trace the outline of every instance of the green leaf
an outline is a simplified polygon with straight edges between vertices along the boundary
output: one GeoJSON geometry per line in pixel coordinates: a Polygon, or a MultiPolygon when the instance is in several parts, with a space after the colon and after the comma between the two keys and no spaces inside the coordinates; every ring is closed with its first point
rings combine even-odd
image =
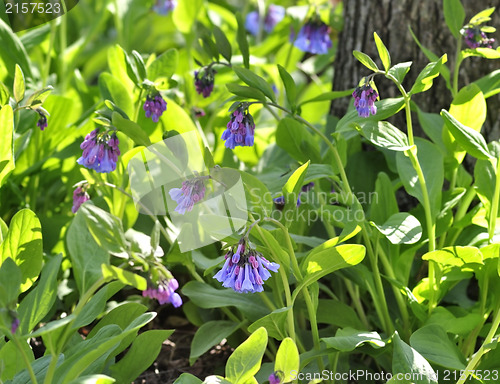
{"type": "Polygon", "coordinates": [[[448,27],[453,36],[457,39],[461,39],[460,30],[464,24],[465,18],[465,11],[463,6],[460,0],[443,0],[443,8],[445,20],[448,27]]]}
{"type": "Polygon", "coordinates": [[[403,378],[405,374],[409,375],[411,374],[412,380],[417,384],[438,384],[437,376],[429,363],[417,351],[401,340],[399,336],[396,332],[393,338],[394,350],[393,348],[392,370],[393,375],[401,374],[403,378]]]}
{"type": "Polygon", "coordinates": [[[297,201],[299,197],[299,194],[304,183],[305,176],[310,163],[308,160],[307,162],[294,171],[285,184],[282,189],[283,197],[284,195],[285,205],[283,209],[283,216],[285,220],[286,226],[289,226],[291,222],[290,214],[287,213],[297,209],[297,201]]]}
{"type": "MultiPolygon", "coordinates": [[[[431,209],[434,217],[439,213],[441,205],[441,201],[444,178],[444,173],[443,156],[440,150],[432,143],[423,139],[415,138],[416,145],[418,150],[417,155],[426,183],[427,190],[431,205],[431,209]]],[[[404,155],[403,152],[397,152],[396,160],[397,169],[404,187],[409,194],[417,198],[422,205],[423,200],[422,188],[419,182],[417,174],[409,158],[404,155]]]]}
{"type": "MultiPolygon", "coordinates": [[[[0,348],[0,360],[2,367],[0,371],[0,380],[4,382],[10,380],[19,372],[26,371],[26,366],[23,358],[23,354],[31,364],[34,360],[33,352],[29,344],[25,342],[20,342],[19,344],[23,351],[21,352],[13,341],[9,341],[0,348]]],[[[25,383],[30,384],[29,376],[25,382],[25,383]]],[[[13,382],[17,384],[21,382],[16,380],[13,382]]]]}
{"type": "Polygon", "coordinates": [[[130,120],[124,118],[117,112],[112,112],[112,120],[113,124],[118,130],[122,132],[135,142],[135,144],[147,147],[152,145],[148,134],[136,123],[130,120]]]}
{"type": "Polygon", "coordinates": [[[446,368],[457,370],[464,370],[467,362],[455,344],[451,342],[445,330],[440,325],[427,325],[417,330],[411,335],[410,340],[411,346],[430,362],[434,363],[446,368]]]}
{"type": "MultiPolygon", "coordinates": [[[[46,375],[47,370],[52,358],[51,354],[39,358],[32,362],[31,365],[36,378],[39,383],[43,381],[46,375]]],[[[24,369],[16,374],[13,379],[13,383],[18,384],[28,384],[32,383],[27,369],[24,369]]],[[[60,354],[57,358],[57,366],[64,360],[64,355],[60,354]]],[[[27,343],[25,343],[28,347],[27,343]]]]}
{"type": "Polygon", "coordinates": [[[230,306],[234,306],[240,310],[248,320],[254,321],[266,315],[269,312],[262,305],[260,300],[255,296],[239,294],[230,289],[217,289],[207,284],[195,281],[191,281],[184,285],[181,292],[192,300],[194,304],[202,308],[218,308],[230,306]]]}
{"type": "Polygon", "coordinates": [[[409,71],[412,64],[411,60],[410,62],[407,62],[399,63],[395,65],[389,69],[388,73],[396,78],[397,81],[401,84],[403,81],[406,75],[409,71]]]}
{"type": "Polygon", "coordinates": [[[433,83],[433,79],[439,75],[442,65],[447,62],[447,55],[445,54],[438,60],[430,63],[421,71],[416,80],[409,94],[414,94],[423,92],[431,88],[433,83]]]}
{"type": "MultiPolygon", "coordinates": [[[[152,364],[160,352],[164,341],[175,331],[171,330],[155,330],[157,329],[144,332],[137,336],[125,356],[117,363],[111,366],[110,370],[113,376],[118,382],[125,383],[132,382],[152,364]]],[[[202,383],[200,379],[198,383],[202,383]]]]}
{"type": "Polygon", "coordinates": [[[79,211],[68,229],[66,237],[66,241],[71,261],[73,275],[80,294],[85,293],[92,285],[96,281],[102,277],[101,264],[105,263],[109,264],[109,253],[100,247],[97,243],[87,227],[84,215],[79,211]]]}
{"type": "Polygon", "coordinates": [[[225,34],[224,33],[218,26],[214,25],[212,30],[213,33],[215,38],[216,45],[220,53],[229,63],[231,62],[232,52],[231,46],[225,34]]]}
{"type": "Polygon", "coordinates": [[[24,98],[25,92],[25,82],[23,72],[20,66],[16,64],[15,70],[14,83],[13,89],[14,97],[17,103],[21,102],[24,98]]]}
{"type": "Polygon", "coordinates": [[[138,73],[140,83],[141,82],[145,80],[147,76],[147,72],[145,64],[143,59],[139,52],[135,51],[134,49],[131,53],[138,73]]]}
{"type": "Polygon", "coordinates": [[[443,109],[441,110],[441,114],[450,132],[460,145],[471,155],[479,159],[485,160],[493,157],[489,152],[485,139],[481,134],[473,129],[466,126],[461,123],[456,119],[447,111],[443,109]]]}
{"type": "MultiPolygon", "coordinates": [[[[123,256],[122,254],[127,248],[125,237],[121,221],[116,217],[102,209],[91,204],[87,203],[82,205],[79,209],[78,214],[83,215],[87,224],[89,231],[93,235],[96,242],[104,249],[116,255],[123,256]]],[[[125,257],[129,257],[125,253],[125,257]]]]}
{"type": "Polygon", "coordinates": [[[149,66],[147,70],[148,79],[156,83],[159,79],[170,79],[175,72],[178,64],[178,52],[175,48],[171,48],[166,51],[156,58],[149,66]]]}
{"type": "Polygon", "coordinates": [[[500,92],[500,70],[495,70],[475,81],[470,84],[475,84],[479,87],[483,94],[484,98],[488,98],[500,92]]]}
{"type": "Polygon", "coordinates": [[[89,375],[83,376],[69,382],[69,384],[111,384],[116,382],[115,378],[110,377],[102,374],[96,374],[92,375],[89,375]]]}
{"type": "Polygon", "coordinates": [[[123,283],[134,287],[139,290],[143,291],[147,289],[147,282],[145,278],[141,276],[114,266],[110,265],[102,264],[102,273],[104,278],[109,279],[116,279],[123,283]]]}
{"type": "Polygon", "coordinates": [[[496,49],[481,47],[473,49],[467,49],[463,51],[462,52],[462,58],[471,57],[469,56],[482,57],[488,59],[499,59],[500,57],[500,51],[498,48],[496,49]]]}
{"type": "Polygon", "coordinates": [[[279,71],[279,73],[284,85],[288,102],[293,110],[295,110],[296,104],[297,95],[297,91],[295,83],[291,75],[287,72],[285,68],[278,64],[277,66],[279,71]]]}
{"type": "Polygon", "coordinates": [[[241,325],[230,321],[223,321],[220,320],[216,321],[210,321],[203,324],[196,332],[191,343],[190,355],[189,359],[191,365],[203,354],[209,350],[214,346],[220,343],[223,339],[227,338],[235,332],[241,325]]]}
{"type": "Polygon", "coordinates": [[[0,107],[2,107],[8,103],[10,97],[10,93],[9,90],[4,83],[0,81],[0,107]]]}
{"type": "Polygon", "coordinates": [[[360,263],[364,258],[366,251],[365,247],[363,245],[353,244],[345,244],[323,250],[307,256],[302,265],[302,269],[304,272],[304,279],[297,287],[293,293],[293,297],[295,298],[303,287],[309,285],[318,280],[322,277],[335,271],[340,269],[349,267],[360,263]]]}
{"type": "Polygon", "coordinates": [[[13,144],[13,133],[14,129],[13,112],[11,105],[6,105],[0,109],[0,137],[2,138],[0,141],[0,188],[5,182],[7,177],[15,167],[14,163],[13,144]]]}
{"type": "Polygon", "coordinates": [[[348,96],[351,96],[353,92],[353,88],[349,90],[341,91],[332,91],[323,93],[317,96],[310,99],[308,99],[299,103],[299,107],[309,103],[315,102],[328,101],[348,96]]]}
{"type": "Polygon", "coordinates": [[[204,382],[192,374],[187,373],[183,373],[175,380],[174,384],[201,384],[204,382]]]}
{"type": "Polygon", "coordinates": [[[451,247],[446,247],[442,249],[426,253],[422,257],[423,260],[431,260],[443,266],[461,266],[465,264],[483,264],[483,258],[481,253],[479,249],[475,247],[465,246],[455,246],[451,247]]]}
{"type": "Polygon", "coordinates": [[[247,202],[247,205],[249,212],[255,213],[261,217],[269,217],[272,211],[274,204],[268,189],[264,183],[254,176],[244,171],[240,171],[241,176],[245,190],[245,194],[247,202]]]}
{"type": "Polygon", "coordinates": [[[342,352],[349,352],[366,343],[370,343],[375,349],[382,348],[386,345],[377,332],[370,332],[357,330],[349,327],[342,329],[338,329],[334,337],[324,338],[320,339],[328,346],[342,352]]]}
{"type": "Polygon", "coordinates": [[[15,307],[19,293],[21,292],[21,282],[22,276],[20,268],[16,264],[11,258],[6,258],[0,266],[0,307],[6,308],[15,307]]]}
{"type": "Polygon", "coordinates": [[[172,19],[178,31],[182,32],[184,34],[188,34],[190,33],[200,11],[204,9],[204,0],[193,0],[191,1],[180,1],[177,5],[174,10],[172,19]]]}
{"type": "Polygon", "coordinates": [[[289,306],[284,308],[280,308],[275,310],[269,314],[261,318],[253,323],[248,327],[248,331],[253,332],[259,328],[264,327],[269,335],[277,340],[283,340],[286,336],[286,323],[288,314],[291,309],[289,306]]]}
{"type": "Polygon", "coordinates": [[[405,151],[410,148],[407,135],[388,122],[386,121],[367,121],[355,126],[362,136],[363,136],[373,144],[382,148],[395,151],[405,151]]]}
{"type": "Polygon", "coordinates": [[[397,201],[395,197],[395,192],[391,181],[389,177],[386,173],[382,172],[378,174],[375,185],[375,195],[377,198],[372,201],[370,209],[370,218],[376,222],[384,222],[392,215],[399,212],[397,201]]]}
{"type": "Polygon", "coordinates": [[[479,12],[470,19],[469,23],[475,25],[481,24],[483,23],[491,20],[490,16],[492,15],[495,10],[495,7],[491,7],[479,12]]]}
{"type": "Polygon", "coordinates": [[[243,59],[244,66],[248,69],[250,68],[249,61],[249,47],[248,43],[246,30],[245,26],[245,22],[242,17],[240,12],[236,12],[236,19],[238,24],[237,37],[236,35],[237,40],[243,59]]]}
{"type": "Polygon", "coordinates": [[[270,99],[274,102],[276,101],[276,97],[274,92],[271,86],[262,78],[246,68],[234,67],[233,69],[237,76],[246,84],[259,90],[270,99]]]}
{"type": "Polygon", "coordinates": [[[11,258],[20,268],[22,275],[22,282],[21,291],[23,292],[30,288],[33,283],[38,277],[42,266],[43,250],[42,243],[41,224],[35,213],[28,209],[23,209],[15,214],[10,224],[9,230],[5,239],[0,246],[0,262],[3,263],[7,258],[11,258]]]}
{"type": "Polygon", "coordinates": [[[279,121],[276,133],[276,143],[295,159],[300,162],[305,162],[309,160],[316,162],[320,162],[321,156],[316,142],[313,135],[306,129],[306,127],[297,121],[291,118],[285,117],[279,121]]]}
{"type": "Polygon", "coordinates": [[[26,105],[30,106],[34,106],[41,105],[46,99],[50,94],[50,93],[54,88],[51,86],[47,86],[35,92],[30,96],[29,97],[26,102],[26,105]]]}
{"type": "Polygon", "coordinates": [[[238,346],[228,359],[226,366],[226,377],[232,384],[244,384],[254,376],[259,371],[263,355],[267,345],[268,336],[265,328],[260,328],[252,333],[247,340],[238,346]]]}
{"type": "Polygon", "coordinates": [[[422,228],[420,222],[413,216],[405,212],[393,214],[384,224],[380,225],[372,223],[379,231],[387,237],[392,244],[413,244],[420,240],[422,233],[422,228]]]}
{"type": "Polygon", "coordinates": [[[128,116],[132,116],[134,112],[134,105],[130,94],[127,88],[122,81],[118,78],[108,73],[104,72],[99,75],[98,82],[102,97],[105,99],[108,99],[112,101],[122,109],[128,116]]]}
{"type": "Polygon", "coordinates": [[[387,74],[391,66],[391,60],[390,55],[386,47],[376,32],[374,32],[374,38],[375,42],[379,55],[380,58],[387,74]]]}
{"type": "Polygon", "coordinates": [[[107,54],[108,66],[112,74],[117,78],[121,79],[123,85],[127,88],[129,92],[133,92],[134,83],[140,83],[136,73],[135,74],[128,59],[128,55],[120,45],[116,44],[107,49],[107,54]]]}
{"type": "Polygon", "coordinates": [[[355,50],[353,52],[354,57],[358,60],[358,61],[369,69],[375,72],[376,72],[380,71],[375,63],[369,56],[362,52],[355,50]]]}
{"type": "Polygon", "coordinates": [[[229,83],[227,84],[226,85],[227,89],[232,93],[243,98],[248,99],[253,99],[261,101],[266,101],[266,96],[259,90],[255,88],[246,86],[242,86],[238,84],[229,83]]]}
{"type": "Polygon", "coordinates": [[[0,57],[3,61],[8,72],[13,73],[17,64],[21,67],[28,78],[32,78],[31,67],[29,57],[22,43],[15,33],[13,33],[9,25],[0,19],[0,40],[2,43],[2,48],[0,51],[0,57]]]}
{"type": "Polygon", "coordinates": [[[39,282],[35,289],[31,290],[25,298],[21,302],[17,310],[19,315],[20,322],[19,331],[22,334],[26,334],[34,329],[35,326],[45,317],[52,307],[57,297],[57,277],[62,259],[61,254],[50,259],[50,261],[44,265],[39,282]]]}
{"type": "Polygon", "coordinates": [[[291,338],[287,337],[281,343],[276,355],[275,363],[274,368],[274,372],[279,371],[283,372],[284,376],[282,382],[285,383],[293,381],[293,372],[299,372],[300,364],[300,360],[299,353],[297,347],[295,343],[291,338]]]}

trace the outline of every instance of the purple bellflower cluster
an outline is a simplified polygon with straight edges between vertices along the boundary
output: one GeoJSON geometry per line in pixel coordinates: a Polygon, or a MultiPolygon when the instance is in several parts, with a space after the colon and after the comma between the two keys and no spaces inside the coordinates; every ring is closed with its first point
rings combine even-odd
{"type": "MultiPolygon", "coordinates": [[[[314,182],[311,182],[306,184],[302,187],[298,197],[296,206],[299,207],[301,204],[301,197],[302,193],[306,193],[307,192],[314,187],[314,182]]],[[[274,202],[280,210],[284,207],[285,203],[285,201],[284,196],[279,196],[273,199],[274,202]]]]}
{"type": "Polygon", "coordinates": [[[142,296],[151,298],[156,299],[159,303],[161,305],[168,303],[170,303],[176,308],[182,306],[182,300],[179,294],[174,291],[179,288],[179,284],[175,278],[171,278],[167,280],[161,280],[158,284],[156,288],[149,287],[149,288],[142,292],[142,296]]]}
{"type": "Polygon", "coordinates": [[[177,0],[157,0],[155,5],[153,6],[153,10],[157,13],[161,15],[167,15],[174,10],[177,4],[177,0]]]}
{"type": "Polygon", "coordinates": [[[147,118],[152,118],[153,122],[157,123],[162,114],[166,111],[167,107],[167,103],[158,92],[154,95],[148,95],[145,102],[143,106],[144,111],[147,118]]]}
{"type": "Polygon", "coordinates": [[[87,190],[89,186],[88,184],[84,184],[83,186],[81,185],[76,188],[73,193],[73,200],[72,213],[76,213],[77,211],[83,203],[89,200],[90,198],[89,193],[88,195],[87,190]]]}
{"type": "Polygon", "coordinates": [[[277,272],[281,265],[266,260],[261,253],[247,247],[244,239],[241,239],[234,253],[232,248],[225,256],[226,260],[222,268],[214,277],[226,288],[230,288],[239,293],[249,293],[262,292],[264,283],[271,275],[269,271],[277,272]]]}
{"type": "MultiPolygon", "coordinates": [[[[265,15],[263,24],[264,30],[268,33],[272,32],[272,31],[277,24],[282,21],[285,16],[285,8],[277,5],[271,4],[268,9],[265,15]]],[[[245,27],[252,35],[256,36],[258,35],[260,18],[259,19],[259,14],[256,10],[247,15],[245,23],[245,27]]]]}
{"type": "Polygon", "coordinates": [[[82,156],[77,161],[77,163],[95,171],[102,173],[108,173],[114,171],[116,168],[116,164],[120,151],[118,147],[119,141],[114,131],[108,131],[100,132],[100,128],[97,128],[87,135],[80,147],[83,151],[82,156]]]}
{"type": "Polygon", "coordinates": [[[227,125],[227,129],[223,133],[221,138],[225,141],[225,146],[228,148],[233,149],[237,146],[253,146],[254,142],[254,136],[255,124],[252,116],[248,111],[248,107],[242,104],[233,112],[231,118],[227,125]]]}
{"type": "Polygon", "coordinates": [[[204,198],[206,190],[204,180],[206,179],[203,177],[196,177],[190,180],[183,181],[181,188],[172,188],[169,192],[172,199],[177,202],[178,206],[174,209],[177,213],[184,215],[186,211],[191,211],[196,203],[200,201],[204,198]]]}
{"type": "Polygon", "coordinates": [[[476,27],[468,27],[461,31],[464,37],[464,39],[469,48],[473,49],[480,48],[492,48],[492,44],[496,41],[492,38],[488,38],[486,34],[480,28],[476,27]]]}
{"type": "Polygon", "coordinates": [[[359,116],[367,118],[371,115],[369,114],[376,115],[377,109],[374,103],[378,98],[378,94],[371,86],[368,82],[363,85],[357,87],[354,91],[352,95],[355,99],[354,104],[359,116]]]}
{"type": "Polygon", "coordinates": [[[195,71],[195,86],[197,94],[202,94],[204,98],[209,97],[212,92],[214,88],[214,84],[215,76],[216,71],[209,67],[205,67],[204,69],[199,71],[195,71]]]}
{"type": "MultiPolygon", "coordinates": [[[[329,35],[330,31],[330,27],[319,19],[308,21],[300,30],[293,44],[302,51],[314,54],[326,54],[332,46],[332,42],[329,35]]],[[[295,37],[292,33],[291,40],[295,37]]]]}

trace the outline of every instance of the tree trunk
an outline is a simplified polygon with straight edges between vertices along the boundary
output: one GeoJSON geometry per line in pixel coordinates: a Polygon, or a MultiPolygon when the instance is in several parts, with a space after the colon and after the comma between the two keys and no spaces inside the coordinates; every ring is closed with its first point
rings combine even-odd
{"type": "MultiPolygon", "coordinates": [[[[423,46],[440,56],[444,53],[448,54],[448,67],[453,69],[456,47],[455,40],[447,28],[443,13],[442,0],[426,0],[422,1],[406,0],[345,0],[344,5],[344,28],[340,35],[334,66],[333,90],[342,90],[355,87],[363,76],[370,75],[370,71],[357,61],[352,54],[352,50],[359,50],[371,56],[382,69],[373,38],[373,32],[377,33],[390,51],[392,64],[408,61],[414,62],[403,84],[406,90],[410,89],[417,76],[429,61],[413,39],[409,30],[409,26],[423,46]]],[[[434,80],[434,86],[424,93],[415,95],[413,99],[424,111],[438,113],[441,108],[449,108],[452,98],[443,78],[440,76],[434,80]]],[[[464,85],[479,78],[500,67],[499,61],[473,57],[465,59],[460,72],[459,88],[464,85]]],[[[500,94],[488,98],[488,118],[483,131],[488,140],[498,139],[500,128],[499,116],[500,94]]],[[[493,15],[493,20],[488,24],[500,28],[500,0],[489,2],[482,0],[462,0],[466,13],[465,23],[476,13],[491,6],[497,6],[497,10],[493,15]]],[[[394,84],[380,75],[375,79],[381,98],[396,97],[400,94],[394,84]]],[[[350,100],[344,98],[332,101],[331,114],[339,117],[345,114],[350,100]]],[[[404,117],[397,115],[393,123],[401,128],[405,127],[404,117]]],[[[498,40],[499,32],[490,35],[498,40]]]]}

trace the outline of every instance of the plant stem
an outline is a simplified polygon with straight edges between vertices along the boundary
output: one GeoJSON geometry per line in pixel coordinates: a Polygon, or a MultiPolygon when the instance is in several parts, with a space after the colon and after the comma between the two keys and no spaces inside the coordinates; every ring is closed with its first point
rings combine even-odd
{"type": "Polygon", "coordinates": [[[51,59],[51,55],[54,44],[54,43],[56,36],[56,23],[57,22],[53,21],[50,24],[50,32],[49,45],[45,62],[43,69],[42,76],[42,87],[45,87],[47,85],[48,79],[50,72],[51,59]]]}
{"type": "Polygon", "coordinates": [[[481,357],[491,349],[491,348],[487,345],[491,343],[497,331],[500,324],[500,302],[497,306],[496,312],[489,332],[483,343],[477,352],[473,356],[469,362],[463,374],[457,382],[456,384],[464,384],[467,380],[470,374],[472,373],[479,363],[481,357]]]}
{"type": "Polygon", "coordinates": [[[32,367],[26,354],[16,335],[12,335],[11,339],[17,348],[20,352],[24,363],[25,363],[27,371],[28,371],[32,384],[36,384],[38,383],[32,367]]]}
{"type": "Polygon", "coordinates": [[[455,96],[458,92],[458,86],[459,70],[462,60],[461,47],[462,41],[460,36],[457,40],[457,47],[455,59],[453,77],[453,81],[452,96],[455,97],[455,96]]]}
{"type": "Polygon", "coordinates": [[[496,177],[495,186],[495,190],[493,195],[493,199],[491,203],[491,207],[490,211],[488,227],[489,243],[491,243],[495,232],[496,222],[498,214],[498,210],[500,195],[500,156],[497,159],[496,177]]]}

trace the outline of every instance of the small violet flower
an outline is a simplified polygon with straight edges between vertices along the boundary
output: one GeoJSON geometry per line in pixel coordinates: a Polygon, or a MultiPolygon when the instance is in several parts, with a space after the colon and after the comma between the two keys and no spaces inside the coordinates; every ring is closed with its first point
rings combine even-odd
{"type": "Polygon", "coordinates": [[[169,192],[172,199],[176,201],[178,205],[175,209],[177,213],[184,215],[186,211],[190,212],[193,208],[194,204],[203,199],[205,195],[206,190],[203,177],[197,177],[190,180],[183,181],[182,188],[172,188],[169,192]]]}
{"type": "Polygon", "coordinates": [[[10,330],[12,334],[16,333],[17,330],[20,324],[20,322],[19,318],[15,317],[15,319],[14,317],[11,324],[11,328],[10,330]]]}
{"type": "Polygon", "coordinates": [[[177,0],[157,0],[155,5],[153,6],[153,10],[157,13],[161,15],[167,15],[174,10],[177,4],[177,0]]]}
{"type": "MultiPolygon", "coordinates": [[[[302,193],[306,193],[307,192],[314,187],[314,182],[311,182],[306,184],[302,187],[298,197],[296,206],[300,208],[301,202],[301,197],[302,193]]],[[[273,199],[273,200],[279,210],[280,210],[284,207],[285,203],[285,201],[284,196],[279,196],[273,199]]]]}
{"type": "Polygon", "coordinates": [[[167,104],[160,94],[156,93],[153,97],[152,95],[148,95],[146,100],[143,106],[144,111],[147,118],[151,118],[156,124],[158,122],[161,115],[165,112],[167,108],[167,104]]]}
{"type": "MultiPolygon", "coordinates": [[[[277,5],[271,4],[268,9],[266,14],[264,18],[264,30],[268,33],[272,32],[272,31],[277,24],[282,21],[285,16],[285,8],[277,5]]],[[[245,27],[252,35],[257,36],[259,28],[259,14],[256,10],[248,14],[246,18],[245,27]]]]}
{"type": "MultiPolygon", "coordinates": [[[[332,42],[329,35],[330,31],[330,27],[318,19],[314,21],[310,20],[300,30],[294,43],[294,45],[302,51],[314,54],[326,54],[332,46],[332,42]]],[[[293,40],[293,33],[290,40],[293,40]]]]}
{"type": "Polygon", "coordinates": [[[72,213],[76,213],[79,208],[82,204],[90,199],[90,197],[88,193],[87,192],[88,186],[89,188],[88,184],[84,184],[83,186],[79,186],[74,190],[73,195],[73,200],[72,213]]]}
{"type": "Polygon", "coordinates": [[[161,305],[168,303],[170,303],[176,308],[182,306],[182,299],[178,293],[174,292],[179,286],[177,281],[175,278],[171,278],[168,280],[161,280],[158,284],[156,288],[149,287],[149,288],[142,292],[142,296],[151,298],[156,299],[159,303],[161,305]]]}
{"type": "Polygon", "coordinates": [[[77,161],[77,163],[101,173],[108,173],[116,169],[116,164],[120,151],[118,147],[119,141],[115,132],[110,133],[110,131],[100,132],[100,128],[97,128],[87,135],[80,147],[83,151],[82,156],[77,161]]]}
{"type": "Polygon", "coordinates": [[[271,374],[268,378],[269,384],[280,384],[281,382],[281,371],[275,371],[275,372],[271,374]]]}
{"type": "Polygon", "coordinates": [[[37,126],[43,131],[48,125],[48,122],[47,117],[45,114],[38,111],[37,111],[39,115],[39,118],[37,122],[37,126]]]}
{"type": "Polygon", "coordinates": [[[195,71],[195,87],[198,94],[202,94],[204,98],[209,97],[213,90],[214,86],[215,74],[217,72],[210,67],[206,67],[203,71],[195,71]]]}
{"type": "Polygon", "coordinates": [[[378,97],[378,93],[373,89],[369,83],[364,84],[364,85],[357,87],[354,91],[352,95],[355,99],[354,104],[359,116],[365,118],[370,116],[370,113],[375,116],[377,109],[374,103],[378,97]]]}
{"type": "Polygon", "coordinates": [[[468,27],[461,31],[464,37],[465,41],[469,48],[473,49],[480,48],[492,48],[492,44],[496,41],[492,38],[488,38],[486,34],[480,28],[476,27],[468,27]]]}
{"type": "Polygon", "coordinates": [[[227,125],[227,129],[223,133],[221,139],[225,141],[225,146],[228,148],[233,149],[237,146],[253,146],[254,142],[254,134],[255,126],[253,118],[248,111],[248,107],[241,105],[232,113],[231,118],[227,125]]]}
{"type": "Polygon", "coordinates": [[[277,272],[281,265],[266,260],[261,253],[247,247],[243,238],[238,245],[235,252],[231,249],[225,256],[226,260],[222,268],[214,277],[217,280],[226,288],[230,288],[239,293],[249,293],[262,292],[264,283],[271,275],[269,271],[277,272]]]}

